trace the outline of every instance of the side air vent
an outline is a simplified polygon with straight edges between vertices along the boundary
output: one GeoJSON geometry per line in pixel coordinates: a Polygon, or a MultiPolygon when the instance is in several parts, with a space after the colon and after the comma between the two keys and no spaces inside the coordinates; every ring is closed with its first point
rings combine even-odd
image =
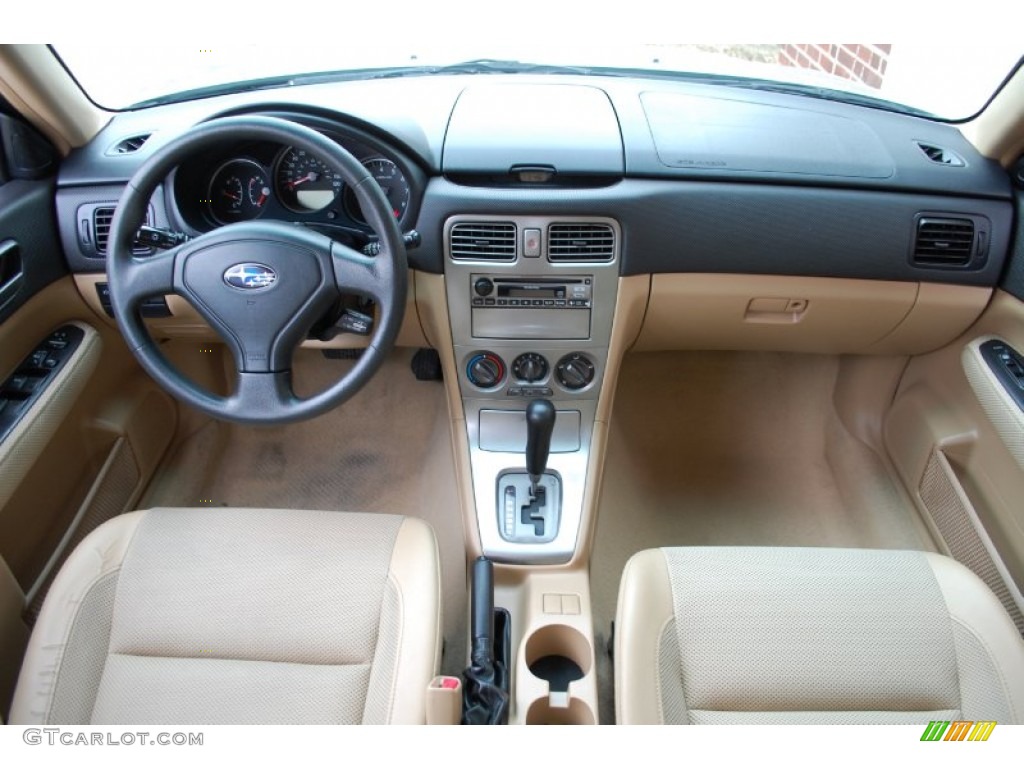
{"type": "Polygon", "coordinates": [[[603,224],[571,223],[555,223],[550,225],[548,232],[548,259],[553,262],[608,262],[614,258],[615,248],[615,233],[611,226],[603,224]]]}
{"type": "Polygon", "coordinates": [[[975,243],[975,223],[970,219],[922,217],[918,219],[913,256],[913,262],[918,265],[927,266],[955,267],[968,265],[971,260],[975,243]]]}
{"type": "Polygon", "coordinates": [[[142,134],[122,139],[109,149],[106,154],[111,155],[122,155],[131,154],[138,151],[146,142],[150,138],[151,134],[142,134]]]}
{"type": "Polygon", "coordinates": [[[449,248],[452,259],[461,260],[516,261],[516,224],[508,222],[462,222],[452,226],[449,236],[449,248]]]}
{"type": "MultiPolygon", "coordinates": [[[[98,255],[102,256],[106,254],[111,224],[115,210],[115,206],[100,206],[93,209],[92,230],[94,234],[95,249],[98,255]]],[[[143,246],[133,248],[133,253],[141,255],[150,253],[153,249],[143,246]]],[[[152,224],[152,216],[150,211],[147,215],[147,223],[152,224]]]]}
{"type": "Polygon", "coordinates": [[[936,164],[952,167],[963,167],[967,164],[959,155],[947,149],[922,142],[917,142],[918,146],[930,161],[936,164]]]}

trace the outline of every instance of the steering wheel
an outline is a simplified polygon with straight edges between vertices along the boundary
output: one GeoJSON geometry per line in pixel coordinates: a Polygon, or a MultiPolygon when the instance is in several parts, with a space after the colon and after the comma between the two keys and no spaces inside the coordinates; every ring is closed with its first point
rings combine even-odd
{"type": "Polygon", "coordinates": [[[115,318],[134,355],[155,381],[180,400],[215,418],[246,424],[281,424],[312,418],[348,400],[373,376],[393,346],[403,319],[407,289],[407,260],[402,234],[380,187],[359,161],[338,144],[308,127],[265,115],[217,118],[201,125],[159,149],[131,178],[118,204],[109,232],[107,266],[110,296],[115,318]],[[133,242],[155,189],[177,165],[195,153],[226,142],[265,139],[312,152],[337,171],[356,196],[366,220],[378,236],[381,248],[378,256],[369,257],[305,227],[274,221],[239,222],[218,228],[171,249],[144,257],[133,256],[133,242]],[[145,298],[173,293],[187,300],[227,344],[233,354],[238,374],[235,392],[224,398],[183,377],[160,352],[142,322],[140,307],[145,298]],[[292,356],[311,328],[332,306],[343,291],[373,299],[378,309],[375,329],[361,358],[347,374],[318,394],[302,399],[294,394],[291,373],[292,356]]]}

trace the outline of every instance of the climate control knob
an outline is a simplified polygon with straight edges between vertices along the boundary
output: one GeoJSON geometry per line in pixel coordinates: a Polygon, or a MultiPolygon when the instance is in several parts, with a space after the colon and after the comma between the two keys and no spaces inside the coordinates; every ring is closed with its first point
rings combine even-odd
{"type": "Polygon", "coordinates": [[[590,384],[594,379],[596,370],[592,361],[582,353],[576,352],[564,356],[558,361],[555,371],[556,378],[561,386],[569,390],[581,390],[590,384]]]}
{"type": "Polygon", "coordinates": [[[490,389],[500,384],[505,379],[505,365],[501,358],[490,352],[483,352],[473,355],[467,364],[466,374],[469,381],[475,386],[482,389],[490,389]]]}
{"type": "Polygon", "coordinates": [[[537,382],[543,379],[547,376],[549,369],[547,361],[543,356],[537,353],[528,352],[520,355],[513,361],[512,368],[513,375],[517,380],[529,383],[537,382]]]}

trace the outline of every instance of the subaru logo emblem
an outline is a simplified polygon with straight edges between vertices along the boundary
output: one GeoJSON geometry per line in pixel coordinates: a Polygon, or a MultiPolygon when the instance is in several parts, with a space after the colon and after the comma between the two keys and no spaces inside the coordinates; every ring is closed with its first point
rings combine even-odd
{"type": "Polygon", "coordinates": [[[277,281],[277,272],[268,266],[256,263],[242,263],[231,266],[223,275],[225,283],[232,287],[245,290],[260,290],[272,287],[277,281]]]}

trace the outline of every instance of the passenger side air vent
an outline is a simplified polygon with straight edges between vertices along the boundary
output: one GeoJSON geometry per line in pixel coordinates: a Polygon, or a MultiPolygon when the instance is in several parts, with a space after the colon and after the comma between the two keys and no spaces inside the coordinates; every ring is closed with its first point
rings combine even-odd
{"type": "Polygon", "coordinates": [[[927,266],[955,267],[968,265],[971,260],[975,242],[975,223],[970,219],[922,217],[918,219],[913,256],[913,262],[918,265],[927,266]]]}
{"type": "Polygon", "coordinates": [[[123,139],[111,147],[106,154],[111,155],[122,155],[131,154],[138,151],[146,142],[150,138],[151,134],[143,134],[123,139]]]}
{"type": "Polygon", "coordinates": [[[921,142],[917,142],[918,146],[930,161],[937,164],[952,167],[963,167],[966,165],[964,160],[960,156],[953,152],[944,148],[921,142]]]}
{"type": "MultiPolygon", "coordinates": [[[[93,209],[92,226],[96,253],[101,256],[106,255],[111,224],[115,210],[115,206],[100,206],[93,209]]],[[[133,248],[133,253],[138,255],[151,253],[152,249],[143,246],[133,248]]],[[[147,213],[147,224],[152,224],[152,211],[147,213]]]]}
{"type": "Polygon", "coordinates": [[[461,260],[516,261],[516,225],[509,222],[462,222],[452,226],[449,235],[449,251],[453,259],[461,260]]]}
{"type": "Polygon", "coordinates": [[[615,249],[615,233],[611,226],[603,224],[573,223],[556,223],[550,225],[548,232],[548,260],[554,262],[606,262],[614,259],[615,249]]]}

